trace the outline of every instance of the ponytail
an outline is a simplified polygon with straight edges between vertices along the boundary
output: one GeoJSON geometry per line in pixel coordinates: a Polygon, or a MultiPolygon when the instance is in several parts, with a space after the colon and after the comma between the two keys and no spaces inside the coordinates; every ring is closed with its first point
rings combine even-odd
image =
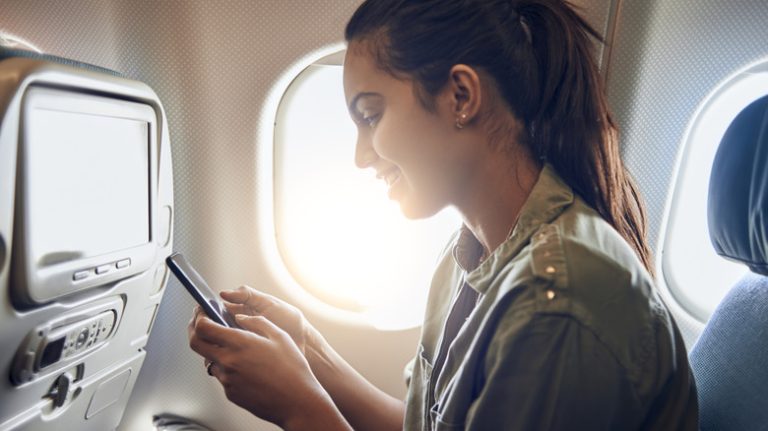
{"type": "Polygon", "coordinates": [[[653,274],[652,254],[646,240],[646,214],[637,188],[621,161],[617,128],[610,114],[593,52],[593,40],[602,41],[600,36],[568,3],[555,0],[537,0],[518,2],[519,13],[531,28],[533,53],[538,74],[539,91],[528,100],[535,100],[536,109],[526,121],[530,135],[530,149],[552,165],[572,188],[629,242],[648,271],[653,274]]]}

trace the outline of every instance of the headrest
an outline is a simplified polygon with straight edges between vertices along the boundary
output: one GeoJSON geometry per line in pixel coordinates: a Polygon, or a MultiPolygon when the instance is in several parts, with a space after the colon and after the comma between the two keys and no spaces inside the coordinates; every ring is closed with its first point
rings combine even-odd
{"type": "Polygon", "coordinates": [[[11,58],[21,57],[42,60],[65,65],[96,72],[109,74],[115,76],[123,76],[119,73],[112,70],[91,64],[64,58],[48,54],[40,53],[23,49],[19,49],[10,47],[0,46],[0,61],[11,58]]]}
{"type": "Polygon", "coordinates": [[[740,113],[728,128],[720,144],[715,157],[710,179],[708,207],[708,222],[711,240],[717,253],[722,256],[746,264],[753,272],[768,276],[768,96],[764,96],[751,104],[740,113]]]}

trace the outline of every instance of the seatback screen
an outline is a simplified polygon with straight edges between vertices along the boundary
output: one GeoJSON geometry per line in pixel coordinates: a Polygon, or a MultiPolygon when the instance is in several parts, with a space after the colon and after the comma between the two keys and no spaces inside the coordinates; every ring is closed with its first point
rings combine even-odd
{"type": "Polygon", "coordinates": [[[149,123],[135,119],[81,112],[71,112],[43,106],[30,109],[26,118],[27,139],[25,148],[27,189],[26,195],[27,221],[33,228],[28,231],[28,255],[38,268],[62,262],[91,257],[150,242],[149,123]]]}

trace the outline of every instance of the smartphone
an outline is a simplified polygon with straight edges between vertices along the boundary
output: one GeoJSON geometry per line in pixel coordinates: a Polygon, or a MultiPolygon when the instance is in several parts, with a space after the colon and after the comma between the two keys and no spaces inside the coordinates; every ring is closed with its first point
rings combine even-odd
{"type": "Polygon", "coordinates": [[[216,293],[210,288],[206,282],[181,253],[176,252],[166,258],[166,264],[187,290],[201,307],[209,318],[223,326],[236,328],[237,326],[232,316],[226,309],[216,293]]]}

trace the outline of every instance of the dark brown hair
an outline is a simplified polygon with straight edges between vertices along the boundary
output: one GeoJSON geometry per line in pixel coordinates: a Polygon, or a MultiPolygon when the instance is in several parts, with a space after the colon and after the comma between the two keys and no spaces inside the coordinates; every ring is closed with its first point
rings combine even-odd
{"type": "Polygon", "coordinates": [[[345,36],[348,42],[361,41],[369,42],[379,67],[399,77],[407,77],[415,81],[419,97],[426,108],[433,110],[433,97],[448,81],[450,68],[456,64],[466,64],[483,70],[492,76],[512,113],[523,122],[526,131],[518,139],[535,156],[551,164],[562,178],[632,246],[648,271],[653,274],[652,255],[646,240],[645,211],[636,186],[627,172],[620,158],[617,129],[610,115],[592,50],[594,40],[602,41],[601,37],[567,2],[558,0],[366,0],[356,11],[347,25],[345,36]]]}

